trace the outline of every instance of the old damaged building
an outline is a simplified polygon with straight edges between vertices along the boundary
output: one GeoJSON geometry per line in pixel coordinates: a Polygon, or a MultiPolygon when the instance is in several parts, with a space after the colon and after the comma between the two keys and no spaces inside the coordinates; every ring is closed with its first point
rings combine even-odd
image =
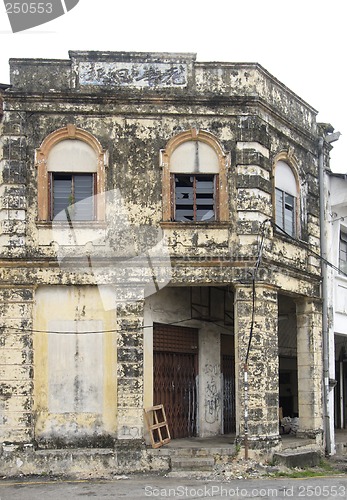
{"type": "Polygon", "coordinates": [[[109,450],[114,470],[155,468],[144,417],[144,408],[163,403],[172,440],[188,437],[211,437],[229,433],[243,446],[246,425],[249,450],[281,450],[281,415],[298,420],[297,438],[307,437],[315,448],[324,447],[322,392],[322,361],[319,247],[318,134],[316,111],[258,64],[197,62],[194,54],[95,52],[70,52],[68,60],[10,59],[11,85],[2,87],[3,115],[1,126],[1,359],[1,438],[4,464],[23,453],[13,469],[19,471],[45,470],[53,466],[43,459],[55,450],[98,449],[109,450]],[[245,362],[249,371],[245,395],[245,362]]]}

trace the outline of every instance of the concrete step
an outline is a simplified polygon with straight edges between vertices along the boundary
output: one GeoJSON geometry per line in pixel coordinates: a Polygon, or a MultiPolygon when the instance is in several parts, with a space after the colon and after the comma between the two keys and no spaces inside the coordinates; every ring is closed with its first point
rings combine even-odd
{"type": "Polygon", "coordinates": [[[205,480],[211,478],[212,480],[215,476],[215,475],[214,471],[194,471],[184,470],[181,470],[177,471],[171,471],[166,474],[167,477],[173,478],[177,478],[184,479],[182,478],[197,479],[203,479],[205,480]]]}
{"type": "Polygon", "coordinates": [[[284,465],[290,468],[294,468],[296,467],[300,468],[313,467],[319,465],[321,455],[318,451],[314,450],[297,450],[292,449],[281,452],[275,453],[273,457],[275,464],[279,464],[284,465]]]}
{"type": "Polygon", "coordinates": [[[180,458],[207,458],[214,454],[211,450],[204,448],[180,448],[178,449],[171,449],[169,454],[171,457],[180,458]]]}
{"type": "Polygon", "coordinates": [[[224,456],[231,456],[235,455],[236,451],[235,445],[231,444],[226,447],[179,447],[167,446],[151,450],[151,453],[159,455],[166,455],[171,457],[210,457],[215,455],[224,456]]]}
{"type": "Polygon", "coordinates": [[[186,457],[180,456],[182,457],[171,457],[171,472],[184,471],[194,471],[192,472],[201,471],[212,471],[215,463],[214,458],[210,457],[197,457],[199,456],[191,457],[186,457]]]}
{"type": "Polygon", "coordinates": [[[301,449],[301,450],[305,448],[306,449],[310,450],[314,449],[315,445],[315,441],[314,439],[304,438],[300,438],[300,440],[293,438],[294,439],[287,438],[283,439],[282,437],[282,451],[290,449],[295,450],[301,449]]]}

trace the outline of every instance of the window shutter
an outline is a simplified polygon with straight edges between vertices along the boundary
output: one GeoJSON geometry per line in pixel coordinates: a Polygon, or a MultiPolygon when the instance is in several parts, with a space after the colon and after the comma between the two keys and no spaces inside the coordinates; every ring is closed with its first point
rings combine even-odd
{"type": "Polygon", "coordinates": [[[62,219],[66,219],[65,209],[71,204],[72,190],[72,179],[71,175],[53,175],[53,182],[53,218],[62,219]]]}
{"type": "Polygon", "coordinates": [[[74,191],[75,213],[74,220],[94,220],[94,199],[93,194],[94,190],[93,185],[93,175],[74,175],[74,191]]]}
{"type": "Polygon", "coordinates": [[[94,219],[94,174],[78,174],[74,175],[66,173],[66,174],[55,173],[52,177],[53,190],[52,197],[52,203],[53,207],[52,214],[56,220],[67,220],[66,208],[68,210],[68,217],[72,220],[81,221],[94,219]]]}

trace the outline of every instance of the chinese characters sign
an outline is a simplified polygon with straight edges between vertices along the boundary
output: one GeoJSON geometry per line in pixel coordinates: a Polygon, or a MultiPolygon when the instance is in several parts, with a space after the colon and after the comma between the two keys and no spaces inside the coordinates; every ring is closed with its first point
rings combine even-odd
{"type": "Polygon", "coordinates": [[[187,68],[186,64],[178,63],[156,63],[122,62],[79,62],[79,85],[114,86],[150,87],[154,88],[167,87],[183,87],[187,86],[187,68]]]}

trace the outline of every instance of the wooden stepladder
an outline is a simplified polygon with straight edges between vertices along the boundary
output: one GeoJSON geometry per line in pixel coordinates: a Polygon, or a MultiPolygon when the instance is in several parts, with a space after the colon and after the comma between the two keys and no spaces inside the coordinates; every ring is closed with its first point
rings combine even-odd
{"type": "Polygon", "coordinates": [[[153,448],[157,448],[169,443],[171,439],[164,408],[162,404],[143,409],[144,410],[145,420],[150,435],[151,443],[153,448]]]}

